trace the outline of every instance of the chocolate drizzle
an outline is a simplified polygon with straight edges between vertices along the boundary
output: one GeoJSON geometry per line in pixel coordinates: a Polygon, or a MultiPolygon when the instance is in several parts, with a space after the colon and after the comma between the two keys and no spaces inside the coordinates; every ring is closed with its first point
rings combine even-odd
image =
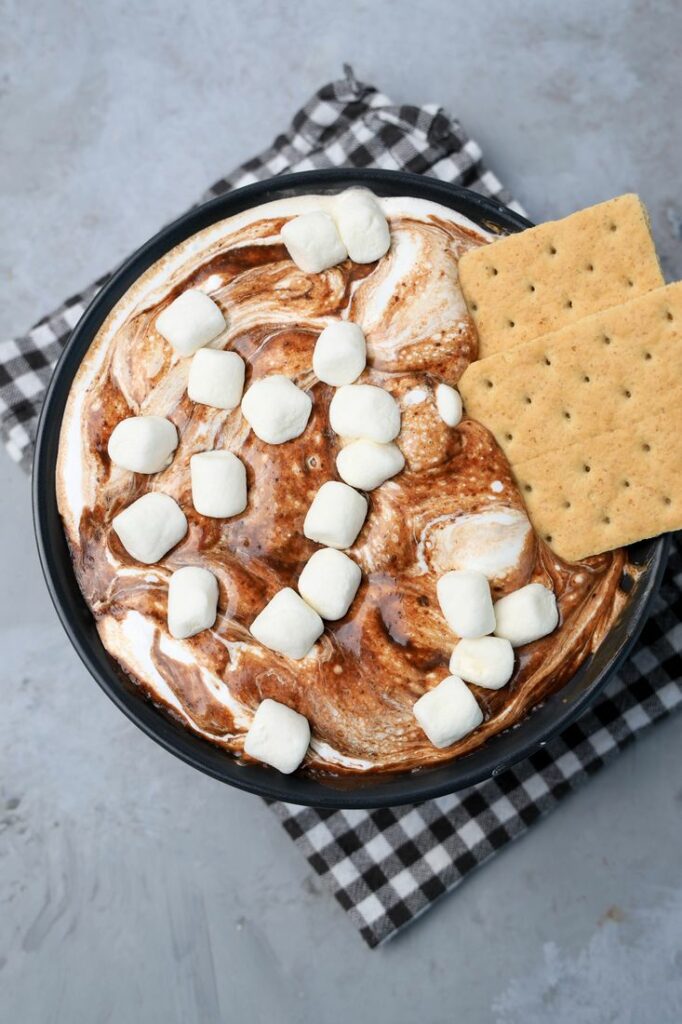
{"type": "Polygon", "coordinates": [[[504,457],[483,425],[465,419],[455,431],[443,423],[436,410],[435,389],[441,380],[454,385],[476,353],[476,338],[457,285],[457,260],[463,251],[484,239],[446,217],[393,217],[392,251],[379,265],[356,266],[349,261],[320,275],[298,272],[276,239],[283,220],[264,218],[189,254],[160,297],[135,307],[108,342],[104,359],[82,403],[82,452],[86,500],[76,537],[70,538],[78,580],[105,643],[147,693],[204,735],[240,754],[244,728],[234,707],[253,709],[267,696],[293,706],[310,720],[314,742],[304,769],[315,772],[396,771],[442,762],[474,749],[495,733],[514,724],[569,678],[610,628],[627,598],[619,586],[626,559],[620,550],[570,566],[558,560],[527,526],[522,499],[504,457]],[[369,495],[370,514],[351,554],[363,569],[362,585],[346,619],[326,625],[325,633],[309,658],[296,663],[260,647],[247,629],[264,604],[283,586],[292,586],[316,546],[302,535],[303,518],[316,491],[326,480],[338,478],[334,463],[341,441],[329,429],[327,411],[334,390],[316,380],[311,371],[313,346],[326,317],[343,315],[359,321],[367,334],[369,363],[361,381],[385,386],[402,404],[402,430],[398,442],[406,457],[406,471],[369,495]],[[552,635],[521,652],[511,684],[498,691],[472,688],[486,715],[482,726],[452,748],[435,750],[415,722],[411,707],[424,690],[446,676],[453,642],[439,609],[435,589],[437,576],[469,556],[481,524],[501,550],[514,552],[491,582],[496,597],[535,579],[553,585],[559,600],[562,624],[552,635]],[[247,361],[247,385],[268,373],[285,373],[313,397],[313,414],[302,437],[280,446],[265,445],[250,432],[238,409],[229,413],[190,403],[185,392],[189,361],[177,360],[153,327],[157,315],[182,289],[202,284],[228,314],[229,346],[247,361]],[[129,557],[110,528],[111,517],[150,488],[172,494],[188,516],[188,536],[157,566],[140,566],[129,557]],[[192,453],[213,448],[235,450],[247,467],[249,502],[245,515],[222,521],[199,516],[192,507],[188,463],[192,453]],[[145,413],[165,415],[177,425],[181,441],[172,464],[156,477],[136,476],[111,466],[106,451],[109,435],[120,418],[145,413]],[[200,564],[214,571],[220,586],[219,616],[215,627],[172,649],[166,631],[166,584],[171,571],[187,564],[200,564]],[[133,612],[150,627],[133,641],[123,628],[133,612]]]}

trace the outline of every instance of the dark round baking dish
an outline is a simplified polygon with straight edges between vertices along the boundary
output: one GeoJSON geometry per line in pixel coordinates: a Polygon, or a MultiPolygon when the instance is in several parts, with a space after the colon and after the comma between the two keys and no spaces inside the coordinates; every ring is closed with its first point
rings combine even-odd
{"type": "Polygon", "coordinates": [[[629,557],[644,567],[621,618],[594,656],[588,659],[564,687],[513,728],[490,739],[482,748],[449,764],[390,777],[374,776],[347,784],[331,778],[328,783],[300,775],[286,776],[264,766],[240,764],[228,753],[197,736],[147,699],[102,646],[94,621],[77,585],[57,506],[55,491],[55,470],[61,421],[72,380],[86,351],[112,307],[147,268],[185,238],[219,220],[258,204],[301,193],[334,192],[352,185],[365,185],[382,195],[409,195],[443,204],[490,230],[507,233],[530,227],[529,222],[496,201],[434,179],[400,172],[341,170],[314,171],[278,177],[233,191],[189,212],[158,233],[123,265],[94,299],[70,337],[50,383],[39,423],[33,478],[33,510],[38,549],[48,589],[67,634],[92,676],[120,709],[151,738],[194,767],[222,781],[270,799],[330,808],[368,808],[422,801],[466,787],[498,773],[533,752],[583,711],[626,657],[645,620],[665,564],[668,547],[666,537],[634,545],[629,557]]]}

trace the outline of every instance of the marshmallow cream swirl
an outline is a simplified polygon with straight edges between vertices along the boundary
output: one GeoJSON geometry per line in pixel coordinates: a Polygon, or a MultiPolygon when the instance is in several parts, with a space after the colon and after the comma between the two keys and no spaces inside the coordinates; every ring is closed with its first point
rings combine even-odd
{"type": "Polygon", "coordinates": [[[313,737],[303,770],[346,774],[410,770],[460,756],[516,722],[567,680],[601,641],[627,600],[619,584],[626,562],[620,550],[571,565],[559,561],[533,533],[507,461],[484,426],[466,418],[454,429],[441,420],[435,396],[439,382],[454,385],[477,354],[476,337],[458,285],[458,257],[488,239],[481,229],[444,207],[406,197],[380,200],[391,228],[392,249],[376,264],[346,262],[319,274],[305,274],[294,266],[278,236],[290,217],[325,206],[325,197],[307,196],[270,203],[219,223],[188,239],[147,271],[115,307],[97,335],[73,383],[61,432],[57,496],[79,584],[95,617],[102,642],[147,695],[192,730],[241,757],[245,733],[260,702],[272,697],[308,718],[313,737]],[[338,476],[335,459],[343,442],[329,429],[328,410],[334,389],[313,376],[312,356],[317,336],[330,321],[341,316],[360,324],[367,338],[367,367],[358,382],[383,386],[401,403],[402,427],[397,442],[405,457],[405,470],[369,494],[370,513],[350,554],[363,571],[360,589],[346,617],[326,624],[324,633],[305,660],[294,662],[259,645],[249,633],[250,624],[278,589],[292,586],[317,546],[303,535],[305,513],[321,484],[338,476]],[[413,717],[412,706],[425,691],[446,676],[454,640],[440,612],[436,595],[437,576],[456,568],[479,569],[490,578],[494,599],[535,580],[554,588],[562,617],[556,632],[521,651],[511,683],[498,691],[471,687],[485,715],[482,726],[448,749],[434,749],[413,717]],[[313,398],[313,410],[303,435],[279,446],[266,445],[254,435],[240,413],[192,403],[186,393],[190,360],[179,358],[155,330],[156,316],[189,286],[206,290],[226,314],[227,329],[211,346],[230,348],[246,361],[246,386],[267,374],[285,374],[313,398]],[[148,490],[161,490],[178,501],[190,524],[186,537],[155,566],[138,564],[126,552],[111,527],[112,517],[148,490]],[[202,517],[192,506],[189,464],[192,454],[214,448],[230,449],[246,464],[249,504],[243,514],[225,520],[202,517]],[[137,475],[112,465],[107,453],[108,439],[120,419],[140,415],[166,416],[176,427],[180,442],[170,465],[154,476],[137,475]],[[215,626],[185,641],[172,638],[167,627],[167,591],[171,572],[188,564],[207,568],[218,578],[220,594],[215,626]]]}

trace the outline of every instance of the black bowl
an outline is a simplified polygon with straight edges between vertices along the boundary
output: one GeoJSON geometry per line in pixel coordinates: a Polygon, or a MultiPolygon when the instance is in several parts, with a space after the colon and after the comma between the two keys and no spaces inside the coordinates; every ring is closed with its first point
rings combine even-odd
{"type": "Polygon", "coordinates": [[[298,775],[286,776],[264,766],[239,764],[231,755],[191,732],[145,698],[102,645],[91,614],[77,584],[56,503],[55,472],[60,426],[71,382],[86,351],[111,308],[150,265],[189,236],[223,218],[268,201],[308,192],[334,192],[352,185],[365,185],[382,195],[408,195],[435,201],[494,231],[509,233],[529,227],[529,222],[496,201],[445,183],[412,174],[375,170],[322,170],[278,177],[233,191],[189,212],[158,233],[121,267],[90,305],[69,339],[50,382],[39,423],[33,478],[33,511],[39,554],[50,594],[67,634],[94,679],[128,717],[159,744],[194,767],[222,781],[270,799],[329,808],[367,808],[417,802],[462,789],[498,773],[533,752],[584,710],[629,652],[645,620],[664,567],[668,548],[666,537],[633,546],[630,558],[646,568],[636,583],[624,614],[594,656],[588,659],[568,683],[512,729],[491,738],[482,748],[449,764],[399,775],[367,779],[350,787],[331,778],[328,784],[298,775]]]}

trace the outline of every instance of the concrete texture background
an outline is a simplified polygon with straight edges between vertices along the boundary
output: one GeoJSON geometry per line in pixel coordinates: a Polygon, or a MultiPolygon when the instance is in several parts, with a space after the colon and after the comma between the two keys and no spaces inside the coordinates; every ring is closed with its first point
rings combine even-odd
{"type": "MultiPolygon", "coordinates": [[[[0,619],[4,652],[0,722],[0,1021],[141,1024],[233,1021],[301,1022],[455,1020],[504,1024],[631,1022],[665,1024],[682,1019],[682,780],[679,755],[682,719],[665,722],[583,790],[386,948],[370,953],[260,801],[204,778],[154,746],[120,715],[89,679],[61,632],[41,581],[30,527],[28,482],[0,452],[0,619]]],[[[682,276],[682,136],[679,123],[681,7],[675,0],[485,3],[346,0],[338,4],[206,0],[196,7],[176,0],[145,2],[1,2],[0,7],[0,232],[0,333],[18,333],[61,299],[105,271],[196,198],[213,179],[267,143],[315,88],[338,74],[343,60],[399,101],[439,101],[456,113],[483,146],[488,161],[538,220],[633,188],[646,198],[669,279],[682,276]]]]}

